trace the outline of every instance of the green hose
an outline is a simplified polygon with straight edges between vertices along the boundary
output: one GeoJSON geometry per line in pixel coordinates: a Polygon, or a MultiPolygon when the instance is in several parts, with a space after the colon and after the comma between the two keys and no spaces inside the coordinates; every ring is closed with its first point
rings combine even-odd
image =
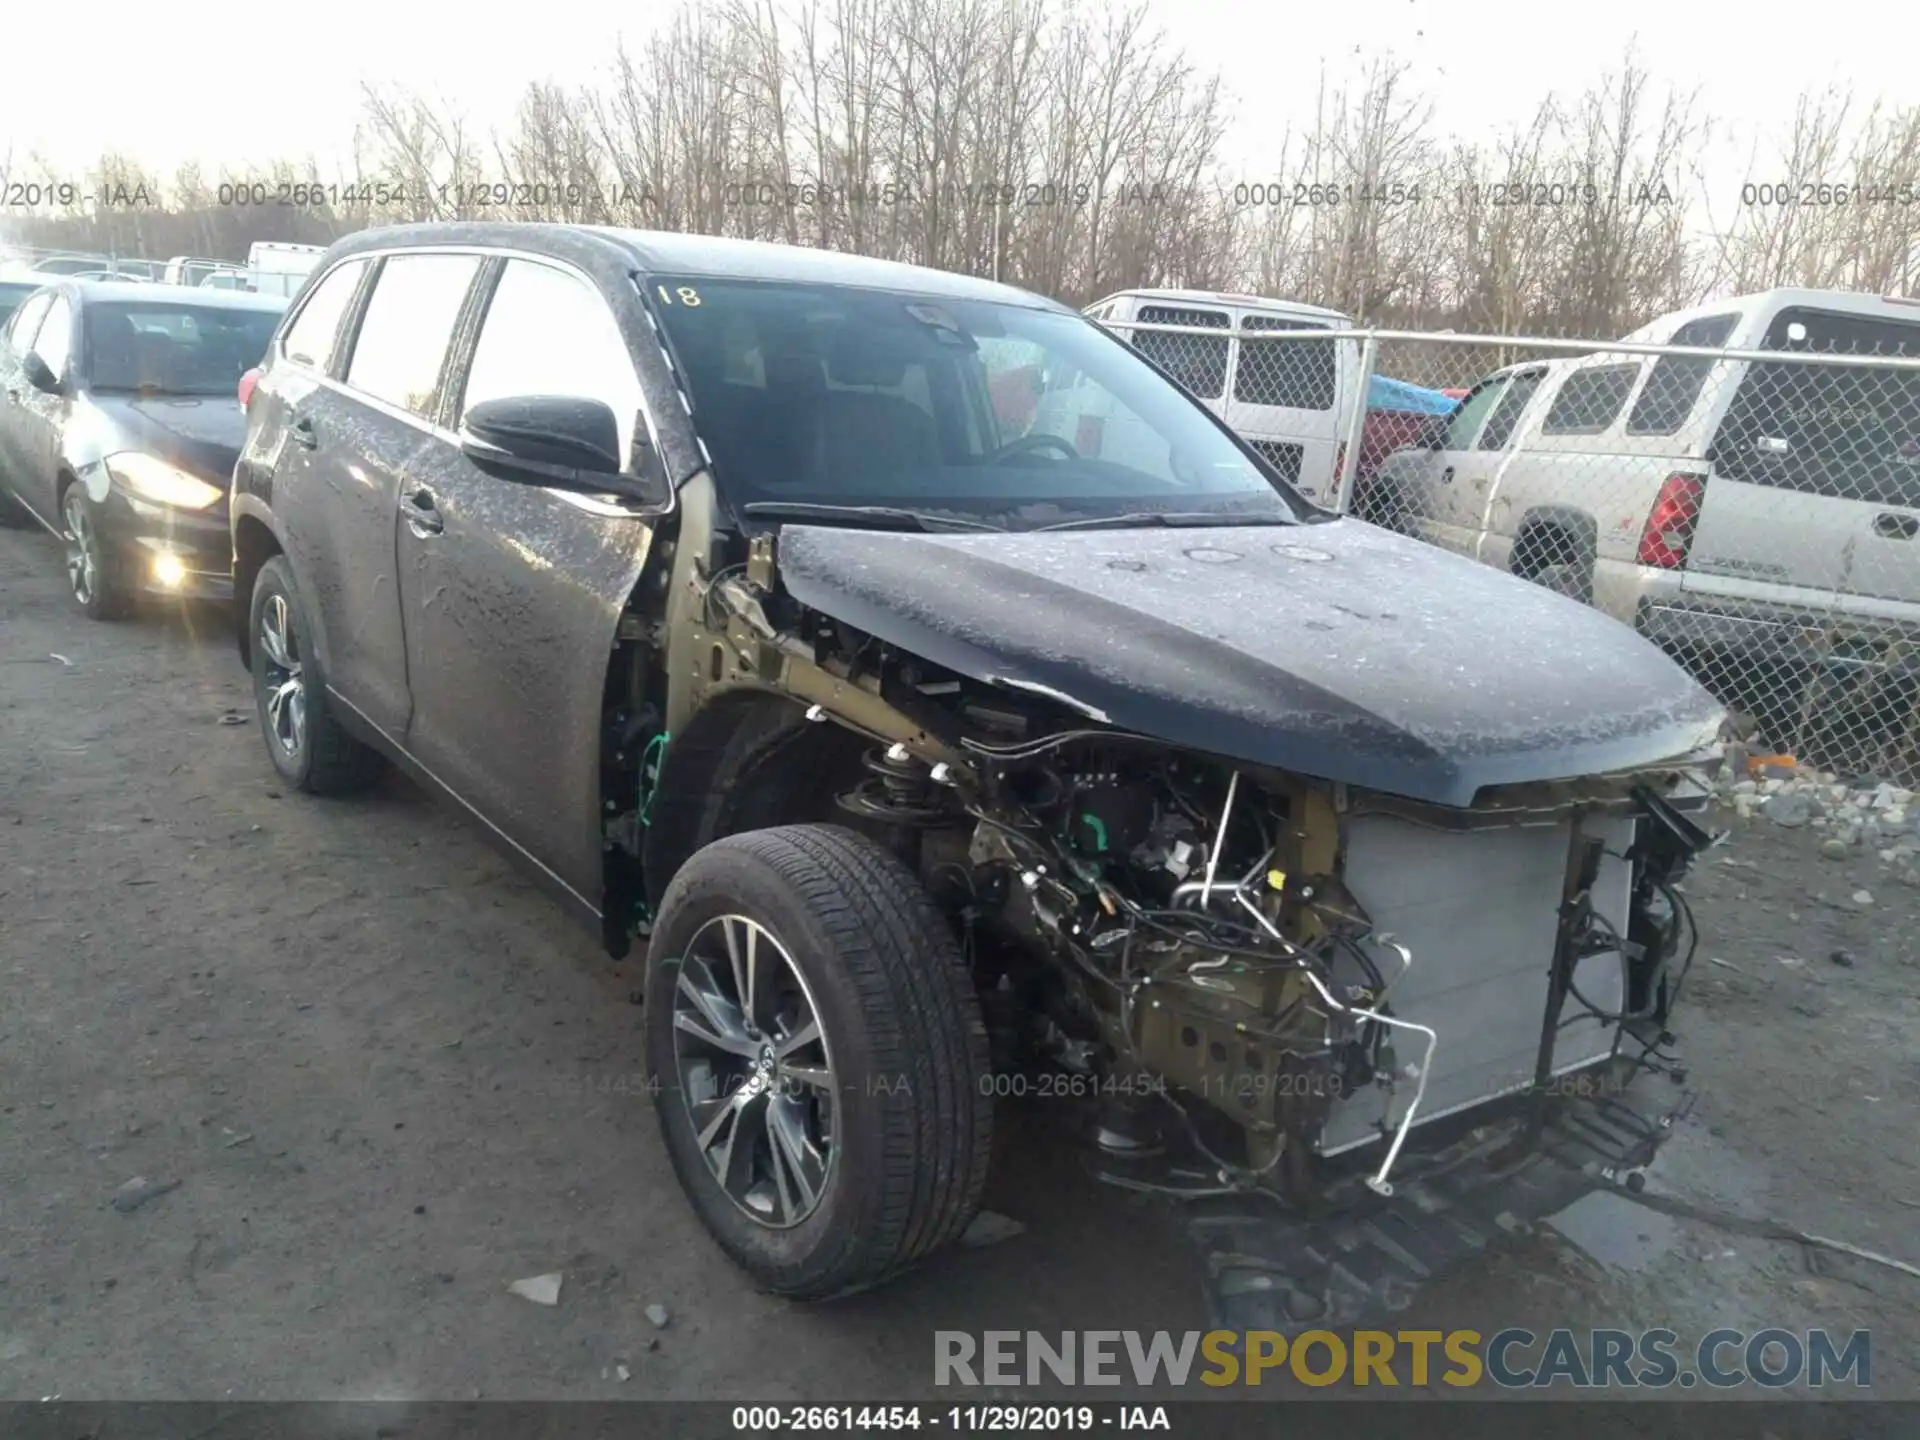
{"type": "Polygon", "coordinates": [[[650,825],[651,812],[656,792],[660,770],[671,735],[664,731],[649,740],[643,751],[640,767],[640,802],[638,812],[639,823],[643,826],[650,825]]]}

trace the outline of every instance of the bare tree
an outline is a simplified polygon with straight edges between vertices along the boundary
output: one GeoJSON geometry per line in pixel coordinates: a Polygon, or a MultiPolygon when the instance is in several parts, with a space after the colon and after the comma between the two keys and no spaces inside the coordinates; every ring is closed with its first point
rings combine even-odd
{"type": "Polygon", "coordinates": [[[360,174],[392,186],[389,220],[415,221],[478,218],[488,210],[480,142],[471,132],[462,114],[450,106],[401,89],[362,84],[363,119],[355,134],[355,152],[360,174]]]}
{"type": "Polygon", "coordinates": [[[1913,202],[1920,189],[1920,105],[1891,110],[1876,104],[1855,123],[1851,98],[1830,92],[1800,97],[1785,139],[1765,155],[1757,142],[1749,158],[1747,176],[1724,224],[1715,230],[1715,284],[1740,292],[1780,285],[1860,289],[1878,293],[1911,290],[1920,260],[1920,219],[1913,202]]]}
{"type": "MultiPolygon", "coordinates": [[[[312,159],[207,178],[184,166],[165,189],[125,156],[101,156],[85,193],[131,198],[86,212],[53,204],[12,220],[24,241],[101,249],[242,256],[253,239],[328,239],[374,223],[481,217],[612,223],[778,239],[992,275],[1081,304],[1122,287],[1151,284],[1240,289],[1331,305],[1364,321],[1398,326],[1613,337],[1666,310],[1732,290],[1782,284],[1911,290],[1920,252],[1920,106],[1855,108],[1842,96],[1804,96],[1775,152],[1756,147],[1749,174],[1776,187],[1719,216],[1699,204],[1698,156],[1710,131],[1687,94],[1658,86],[1632,54],[1583,96],[1544,99],[1530,119],[1486,145],[1445,141],[1405,65],[1384,57],[1364,63],[1349,84],[1321,84],[1315,118],[1234,183],[1219,161],[1232,107],[1217,75],[1203,72],[1149,24],[1144,5],[1111,12],[1042,0],[724,0],[717,9],[686,4],[641,44],[619,47],[596,84],[530,83],[502,131],[483,135],[451,103],[394,85],[364,86],[351,163],[337,185],[315,187],[312,159]],[[306,200],[291,206],[239,203],[289,192],[306,200]]],[[[0,181],[48,169],[7,149],[0,181]]]]}

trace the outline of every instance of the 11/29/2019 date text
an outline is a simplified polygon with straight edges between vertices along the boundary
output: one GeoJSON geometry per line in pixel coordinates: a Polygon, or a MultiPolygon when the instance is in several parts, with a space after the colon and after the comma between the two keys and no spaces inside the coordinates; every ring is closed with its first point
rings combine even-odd
{"type": "Polygon", "coordinates": [[[1092,1406],[987,1404],[939,1408],[914,1405],[799,1405],[736,1405],[731,1412],[732,1429],[741,1433],[930,1430],[958,1433],[989,1432],[1055,1432],[1145,1428],[1166,1429],[1163,1407],[1129,1407],[1140,1414],[1131,1419],[1125,1410],[1105,1415],[1092,1406]]]}

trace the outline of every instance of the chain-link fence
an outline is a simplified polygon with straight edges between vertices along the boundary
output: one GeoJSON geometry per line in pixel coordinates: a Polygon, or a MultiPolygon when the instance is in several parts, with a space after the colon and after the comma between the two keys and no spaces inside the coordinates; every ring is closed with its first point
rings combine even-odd
{"type": "Polygon", "coordinates": [[[1210,405],[1284,475],[1323,504],[1481,561],[1600,608],[1667,650],[1731,708],[1750,747],[1793,756],[1799,764],[1911,786],[1920,773],[1920,309],[1861,296],[1833,309],[1787,297],[1738,302],[1670,328],[1669,343],[1604,342],[1351,329],[1302,331],[1288,323],[1162,324],[1158,315],[1108,323],[1210,405]]]}

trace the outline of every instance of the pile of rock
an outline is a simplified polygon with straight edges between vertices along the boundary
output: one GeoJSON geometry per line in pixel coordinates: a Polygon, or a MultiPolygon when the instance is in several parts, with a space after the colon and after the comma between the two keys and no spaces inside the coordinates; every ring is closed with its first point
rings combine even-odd
{"type": "Polygon", "coordinates": [[[1729,767],[1718,783],[1720,798],[1744,820],[1759,816],[1785,829],[1806,827],[1828,832],[1821,851],[1840,859],[1856,850],[1872,850],[1884,864],[1905,864],[1920,856],[1920,809],[1914,791],[1869,777],[1847,779],[1825,772],[1762,764],[1756,774],[1740,774],[1729,767]]]}

